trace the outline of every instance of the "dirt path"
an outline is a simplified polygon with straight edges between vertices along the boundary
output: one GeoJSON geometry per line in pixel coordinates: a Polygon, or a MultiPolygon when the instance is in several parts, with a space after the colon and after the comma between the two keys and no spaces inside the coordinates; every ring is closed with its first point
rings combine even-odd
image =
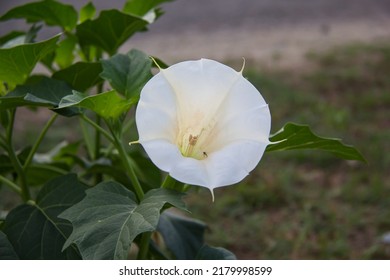
{"type": "MultiPolygon", "coordinates": [[[[138,35],[122,48],[123,53],[134,47],[161,58],[170,63],[182,60],[204,57],[217,59],[238,61],[245,57],[248,63],[257,63],[264,64],[274,67],[295,67],[303,62],[306,52],[313,50],[322,50],[337,45],[347,43],[352,41],[369,42],[376,40],[390,39],[390,0],[206,0],[177,0],[163,4],[165,14],[159,20],[150,27],[150,31],[138,35]]],[[[98,9],[121,8],[126,0],[107,1],[103,0],[92,0],[98,9]]],[[[26,0],[0,0],[0,14],[15,6],[32,1],[26,0]]],[[[20,21],[12,24],[0,23],[0,34],[4,34],[10,27],[24,26],[20,21]]],[[[71,3],[79,9],[90,0],[59,0],[65,3],[71,3]]]]}
{"type": "Polygon", "coordinates": [[[126,48],[136,47],[166,60],[170,63],[187,59],[196,59],[202,57],[212,58],[220,60],[240,60],[244,56],[249,63],[259,63],[264,66],[293,68],[305,62],[305,55],[310,51],[320,51],[334,46],[351,42],[372,42],[376,40],[390,40],[390,1],[386,0],[273,0],[266,0],[260,1],[246,0],[238,1],[234,0],[212,1],[208,0],[188,1],[182,1],[170,3],[165,6],[166,14],[152,26],[149,33],[141,34],[128,44],[126,48]]]}

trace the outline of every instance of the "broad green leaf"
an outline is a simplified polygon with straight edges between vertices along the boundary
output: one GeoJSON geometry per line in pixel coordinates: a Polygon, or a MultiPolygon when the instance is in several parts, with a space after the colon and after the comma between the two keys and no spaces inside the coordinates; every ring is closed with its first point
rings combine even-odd
{"type": "Polygon", "coordinates": [[[121,97],[116,91],[112,90],[112,91],[105,92],[97,95],[88,96],[88,95],[74,91],[72,95],[66,96],[62,99],[59,105],[58,109],[69,108],[83,108],[91,110],[98,114],[100,116],[107,119],[114,119],[119,117],[122,113],[127,112],[132,105],[136,103],[137,99],[131,99],[127,100],[121,97]]]}
{"type": "Polygon", "coordinates": [[[151,59],[144,53],[138,50],[132,50],[125,55],[120,53],[107,60],[102,60],[103,72],[101,73],[101,77],[108,81],[114,89],[128,98],[134,97],[138,97],[142,88],[145,84],[152,76],[151,70],[152,64],[151,59]]]}
{"type": "Polygon", "coordinates": [[[79,18],[79,22],[81,23],[89,19],[93,19],[94,15],[95,17],[96,9],[92,2],[90,2],[88,3],[80,9],[79,18]]]}
{"type": "Polygon", "coordinates": [[[1,231],[0,232],[0,260],[18,260],[19,258],[16,253],[12,245],[9,241],[6,235],[1,231]]]}
{"type": "Polygon", "coordinates": [[[148,22],[138,17],[123,13],[117,10],[107,10],[100,13],[99,17],[93,20],[87,20],[76,27],[76,34],[82,47],[90,46],[92,45],[100,47],[111,55],[115,53],[122,44],[136,32],[144,30],[148,22]]]}
{"type": "Polygon", "coordinates": [[[104,163],[100,160],[101,161],[94,162],[90,165],[86,167],[86,173],[87,175],[94,174],[104,174],[109,176],[116,181],[124,185],[126,185],[130,186],[131,182],[128,176],[123,170],[123,168],[116,166],[111,162],[109,162],[111,161],[104,163]]]}
{"type": "Polygon", "coordinates": [[[231,252],[224,248],[218,247],[213,247],[206,245],[204,245],[199,251],[196,259],[201,260],[236,260],[236,256],[231,252]]]}
{"type": "Polygon", "coordinates": [[[52,78],[65,81],[75,89],[79,91],[84,91],[97,84],[101,82],[102,80],[99,75],[102,71],[102,67],[101,63],[97,62],[78,62],[74,64],[53,74],[52,78]]]}
{"type": "Polygon", "coordinates": [[[146,189],[151,189],[155,188],[159,186],[161,182],[161,177],[162,175],[160,170],[153,163],[149,158],[145,156],[143,152],[140,151],[140,149],[136,149],[136,151],[130,153],[130,161],[137,176],[139,180],[143,183],[143,187],[146,189]]]}
{"type": "Polygon", "coordinates": [[[315,135],[307,125],[303,125],[291,123],[287,123],[280,131],[270,137],[271,142],[266,149],[267,152],[284,150],[305,149],[316,149],[329,152],[341,158],[349,160],[357,160],[365,162],[364,157],[354,147],[343,144],[340,139],[322,137],[315,135]]]}
{"type": "Polygon", "coordinates": [[[13,87],[18,84],[22,84],[26,80],[38,61],[51,52],[56,48],[56,43],[60,35],[58,35],[50,39],[38,43],[26,44],[20,45],[12,48],[4,49],[0,49],[0,82],[6,82],[10,88],[14,88],[13,87]]]}
{"type": "Polygon", "coordinates": [[[72,35],[68,35],[65,39],[59,42],[58,47],[56,50],[55,55],[55,62],[61,67],[59,68],[64,68],[68,67],[72,64],[75,57],[74,52],[77,43],[77,39],[76,37],[72,35]]]}
{"type": "Polygon", "coordinates": [[[165,204],[170,204],[176,207],[184,209],[185,206],[181,198],[184,194],[161,188],[152,190],[147,193],[139,205],[135,200],[135,195],[117,182],[103,182],[91,189],[87,190],[87,195],[81,202],[70,208],[60,215],[60,217],[69,220],[73,226],[73,232],[63,247],[66,248],[73,243],[77,245],[83,259],[126,259],[130,245],[139,234],[156,230],[161,210],[165,204]]]}
{"type": "Polygon", "coordinates": [[[0,17],[0,21],[3,21],[11,19],[25,19],[29,22],[35,22],[44,21],[47,25],[52,26],[58,26],[62,27],[65,31],[70,31],[76,27],[77,21],[77,11],[70,5],[66,5],[56,1],[48,0],[42,0],[44,1],[35,2],[16,7],[8,11],[7,13],[0,17]]]}
{"type": "Polygon", "coordinates": [[[160,12],[155,11],[155,9],[163,3],[174,1],[172,0],[152,0],[148,1],[140,0],[127,0],[123,9],[124,12],[142,17],[150,23],[154,22],[158,16],[160,12]]]}
{"type": "Polygon", "coordinates": [[[37,186],[41,186],[50,180],[68,173],[69,172],[69,168],[68,168],[62,164],[54,163],[50,164],[32,164],[28,169],[26,173],[27,181],[28,185],[32,187],[37,186]]]}
{"type": "MultiPolygon", "coordinates": [[[[0,98],[0,108],[10,108],[20,106],[28,106],[32,105],[48,107],[54,109],[58,106],[63,97],[72,94],[72,89],[65,82],[42,76],[34,76],[29,79],[25,85],[18,86],[8,94],[0,98]]],[[[72,108],[61,109],[56,112],[65,115],[72,115],[77,114],[79,110],[72,108]]]]}
{"type": "Polygon", "coordinates": [[[184,260],[195,259],[198,252],[204,244],[204,234],[207,227],[204,223],[197,220],[192,219],[179,216],[172,213],[165,212],[160,216],[160,220],[157,229],[161,234],[167,247],[174,255],[177,259],[184,260]]]}
{"type": "Polygon", "coordinates": [[[18,255],[22,259],[67,259],[80,258],[76,248],[70,246],[67,250],[62,251],[63,244],[72,231],[72,227],[70,223],[65,220],[58,218],[59,214],[69,207],[80,201],[85,196],[84,187],[77,179],[77,176],[73,174],[58,177],[48,182],[41,190],[38,195],[35,203],[25,204],[19,206],[11,211],[6,218],[3,230],[18,255]]]}

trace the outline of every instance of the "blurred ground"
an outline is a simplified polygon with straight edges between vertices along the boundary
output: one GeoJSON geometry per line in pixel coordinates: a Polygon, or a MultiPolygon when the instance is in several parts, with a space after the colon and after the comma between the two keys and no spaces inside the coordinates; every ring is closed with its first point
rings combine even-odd
{"type": "MultiPolygon", "coordinates": [[[[152,25],[149,32],[135,36],[122,50],[126,51],[130,48],[138,48],[148,53],[162,58],[170,63],[182,60],[204,57],[220,60],[231,60],[238,61],[244,56],[250,64],[255,61],[283,67],[294,67],[298,64],[304,62],[304,57],[308,50],[322,50],[340,44],[353,41],[368,42],[390,36],[390,1],[384,0],[264,0],[257,1],[249,0],[201,0],[193,1],[180,0],[164,4],[165,15],[152,25]]],[[[119,8],[123,6],[124,0],[107,1],[101,0],[93,0],[98,9],[119,8]]],[[[11,7],[31,1],[23,0],[0,0],[0,13],[2,14],[11,7]]],[[[63,3],[71,3],[80,9],[89,0],[64,0],[63,3]]],[[[5,33],[10,23],[0,23],[0,34],[5,33]]],[[[22,22],[13,22],[11,27],[22,26],[22,22]]]]}

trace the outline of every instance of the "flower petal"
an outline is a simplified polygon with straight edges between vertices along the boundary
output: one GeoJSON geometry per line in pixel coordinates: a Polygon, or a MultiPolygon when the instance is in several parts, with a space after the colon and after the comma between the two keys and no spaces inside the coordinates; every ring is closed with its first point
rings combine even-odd
{"type": "Polygon", "coordinates": [[[180,162],[183,156],[181,154],[177,146],[164,139],[158,139],[154,140],[140,142],[148,155],[154,164],[162,170],[166,172],[171,172],[173,166],[178,162],[180,162]]]}
{"type": "Polygon", "coordinates": [[[176,99],[171,87],[161,75],[155,75],[143,88],[136,112],[136,123],[140,139],[140,142],[155,139],[166,139],[172,142],[175,141],[177,126],[176,99]]]}
{"type": "Polygon", "coordinates": [[[204,164],[200,161],[190,158],[182,156],[179,150],[176,146],[165,140],[155,140],[151,141],[146,141],[141,143],[154,164],[164,171],[169,173],[175,179],[184,183],[206,187],[209,183],[208,178],[209,178],[204,164]]]}
{"type": "Polygon", "coordinates": [[[222,149],[209,156],[205,162],[207,170],[212,170],[209,174],[209,182],[206,187],[210,188],[211,190],[218,187],[234,184],[240,181],[244,178],[255,168],[262,156],[267,145],[252,141],[237,141],[226,146],[222,149]]]}

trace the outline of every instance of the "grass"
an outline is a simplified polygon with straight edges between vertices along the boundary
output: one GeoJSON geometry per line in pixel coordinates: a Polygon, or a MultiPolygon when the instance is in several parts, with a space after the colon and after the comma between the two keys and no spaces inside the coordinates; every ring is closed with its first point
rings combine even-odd
{"type": "Polygon", "coordinates": [[[371,45],[355,44],[337,48],[321,54],[307,54],[311,70],[299,71],[247,71],[248,79],[258,87],[270,105],[273,122],[273,132],[277,131],[287,121],[309,124],[314,131],[321,135],[341,138],[359,149],[367,159],[368,164],[344,161],[319,151],[293,151],[280,153],[276,152],[266,154],[256,170],[243,182],[236,186],[218,189],[216,193],[216,202],[212,204],[206,199],[199,199],[199,195],[189,195],[188,203],[193,214],[210,225],[207,241],[215,246],[223,246],[233,251],[242,259],[390,259],[390,248],[381,242],[381,237],[390,230],[390,175],[388,171],[390,164],[390,114],[390,43],[383,42],[371,45]]]}

